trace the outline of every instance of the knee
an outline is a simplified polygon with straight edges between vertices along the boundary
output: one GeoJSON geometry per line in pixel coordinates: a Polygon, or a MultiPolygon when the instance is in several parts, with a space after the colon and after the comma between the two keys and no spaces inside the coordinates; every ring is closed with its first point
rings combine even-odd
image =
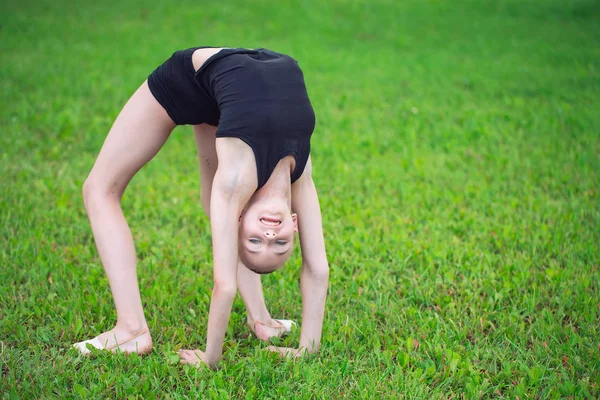
{"type": "Polygon", "coordinates": [[[104,183],[92,177],[88,177],[83,185],[82,194],[85,206],[88,213],[94,208],[99,205],[112,203],[113,202],[120,203],[121,194],[116,191],[111,189],[104,183]]]}

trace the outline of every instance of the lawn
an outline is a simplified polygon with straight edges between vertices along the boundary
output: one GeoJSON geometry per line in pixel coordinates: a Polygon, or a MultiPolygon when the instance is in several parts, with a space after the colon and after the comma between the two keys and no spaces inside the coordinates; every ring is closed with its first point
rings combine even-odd
{"type": "MultiPolygon", "coordinates": [[[[17,398],[515,398],[600,398],[600,2],[596,0],[388,0],[200,1],[132,0],[91,2],[30,0],[0,2],[0,398],[17,398]],[[94,245],[80,190],[111,125],[123,104],[150,72],[176,50],[206,44],[245,47],[265,47],[294,56],[302,66],[318,121],[312,144],[315,181],[320,194],[330,267],[330,283],[321,354],[292,362],[263,351],[266,346],[248,332],[242,300],[236,299],[225,345],[225,355],[218,372],[180,366],[175,351],[181,347],[204,346],[212,276],[209,222],[201,209],[196,153],[190,127],[178,127],[158,156],[133,179],[122,205],[136,240],[141,293],[155,346],[149,357],[99,354],[86,358],[71,351],[70,344],[112,328],[115,316],[110,289],[94,245]]],[[[274,316],[301,320],[299,277],[301,259],[298,247],[285,269],[263,278],[268,306],[274,316]]],[[[297,346],[298,331],[274,343],[297,346]]]]}

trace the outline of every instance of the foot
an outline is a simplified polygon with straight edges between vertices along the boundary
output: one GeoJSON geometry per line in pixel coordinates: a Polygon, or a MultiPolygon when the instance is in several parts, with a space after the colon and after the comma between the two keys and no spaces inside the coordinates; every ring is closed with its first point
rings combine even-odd
{"type": "Polygon", "coordinates": [[[289,320],[282,320],[272,319],[268,322],[259,321],[255,321],[253,325],[249,322],[249,325],[251,329],[258,338],[264,341],[268,341],[271,337],[280,337],[289,332],[296,326],[296,322],[289,320]]]}
{"type": "Polygon", "coordinates": [[[108,350],[113,352],[136,353],[140,355],[148,354],[152,348],[152,340],[148,328],[143,329],[137,332],[132,332],[116,327],[113,329],[103,333],[92,339],[76,343],[72,346],[85,355],[92,353],[88,348],[88,344],[97,349],[102,350],[108,350]]]}

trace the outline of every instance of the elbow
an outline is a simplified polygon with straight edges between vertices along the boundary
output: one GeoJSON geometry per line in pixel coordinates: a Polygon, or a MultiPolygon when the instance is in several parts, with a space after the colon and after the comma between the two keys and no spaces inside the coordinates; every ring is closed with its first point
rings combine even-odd
{"type": "Polygon", "coordinates": [[[304,265],[306,266],[302,270],[312,278],[319,281],[328,281],[329,275],[329,267],[327,263],[322,264],[313,266],[304,265]]]}
{"type": "Polygon", "coordinates": [[[237,288],[235,283],[229,282],[224,282],[214,281],[213,294],[214,295],[224,298],[231,299],[235,298],[237,292],[237,288]]]}
{"type": "Polygon", "coordinates": [[[329,277],[329,267],[327,264],[325,267],[318,269],[314,272],[315,275],[317,279],[327,282],[329,277]]]}

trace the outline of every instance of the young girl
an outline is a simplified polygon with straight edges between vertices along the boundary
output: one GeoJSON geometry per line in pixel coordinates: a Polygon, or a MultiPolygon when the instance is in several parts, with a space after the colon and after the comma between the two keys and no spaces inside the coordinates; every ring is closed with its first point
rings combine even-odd
{"type": "Polygon", "coordinates": [[[302,255],[301,287],[303,308],[301,336],[298,349],[269,347],[275,352],[296,355],[319,350],[329,271],[322,230],[320,207],[311,174],[310,145],[315,119],[299,66],[293,58],[266,49],[216,48],[203,47],[178,51],[151,74],[126,104],[111,129],[83,189],[84,200],[98,250],[109,281],[117,312],[117,323],[113,329],[94,338],[73,345],[84,354],[90,353],[87,344],[99,349],[146,354],[152,349],[152,342],[142,307],[136,272],[136,257],[132,236],[121,209],[120,200],[128,183],[137,171],[159,151],[176,125],[193,125],[200,163],[202,204],[211,222],[214,270],[214,284],[210,306],[206,350],[183,350],[179,352],[182,363],[205,364],[213,368],[221,358],[224,338],[236,290],[240,292],[247,310],[247,323],[262,341],[289,331],[293,322],[272,319],[266,308],[259,275],[279,269],[292,254],[295,232],[299,232],[302,255]]]}

